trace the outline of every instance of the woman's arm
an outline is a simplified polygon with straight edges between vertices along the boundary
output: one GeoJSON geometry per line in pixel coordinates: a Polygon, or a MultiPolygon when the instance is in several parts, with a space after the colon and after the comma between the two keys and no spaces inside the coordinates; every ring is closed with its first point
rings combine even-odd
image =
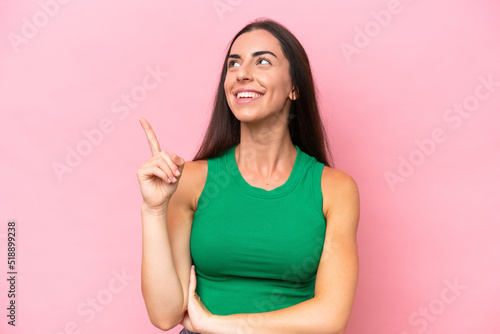
{"type": "Polygon", "coordinates": [[[167,208],[160,210],[151,210],[143,203],[141,208],[142,224],[142,250],[141,273],[141,287],[142,293],[150,320],[156,327],[161,328],[169,325],[167,319],[172,318],[176,318],[176,314],[182,309],[183,299],[182,291],[174,264],[171,250],[171,246],[168,239],[167,224],[167,208]]]}
{"type": "Polygon", "coordinates": [[[141,118],[140,122],[147,135],[152,155],[140,168],[137,173],[143,201],[141,209],[142,223],[141,290],[151,322],[160,329],[167,330],[174,327],[181,322],[184,316],[188,300],[189,269],[191,265],[191,258],[189,244],[193,214],[192,197],[193,181],[189,166],[182,158],[176,155],[171,155],[161,149],[153,129],[145,119],[141,118]]]}
{"type": "Polygon", "coordinates": [[[168,330],[178,325],[184,317],[188,301],[188,290],[190,269],[192,264],[190,249],[190,240],[192,221],[194,216],[192,190],[196,188],[195,169],[194,162],[187,161],[184,166],[183,177],[179,182],[178,188],[169,200],[167,209],[163,212],[153,212],[142,206],[143,226],[143,250],[141,276],[141,288],[150,320],[157,327],[163,330],[168,330]]]}
{"type": "Polygon", "coordinates": [[[313,298],[290,307],[270,312],[250,314],[236,314],[225,316],[211,315],[204,325],[203,333],[212,334],[257,333],[262,334],[291,334],[318,333],[341,334],[346,330],[348,322],[352,309],[358,278],[358,256],[356,239],[359,216],[359,195],[356,183],[348,174],[325,166],[322,181],[325,215],[327,225],[324,246],[316,277],[315,294],[313,298]]]}

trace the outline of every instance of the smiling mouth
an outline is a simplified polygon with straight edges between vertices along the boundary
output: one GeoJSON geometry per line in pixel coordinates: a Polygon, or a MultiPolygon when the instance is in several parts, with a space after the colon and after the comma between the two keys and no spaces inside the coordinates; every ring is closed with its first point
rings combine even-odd
{"type": "Polygon", "coordinates": [[[259,99],[265,95],[253,92],[241,92],[237,94],[236,99],[236,103],[248,103],[253,102],[259,99]]]}

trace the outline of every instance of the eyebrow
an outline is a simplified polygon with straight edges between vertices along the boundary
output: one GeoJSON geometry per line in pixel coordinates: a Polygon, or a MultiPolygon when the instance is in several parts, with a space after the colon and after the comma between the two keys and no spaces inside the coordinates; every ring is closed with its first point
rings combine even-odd
{"type": "MultiPolygon", "coordinates": [[[[273,53],[269,51],[257,51],[253,53],[252,52],[252,57],[256,57],[265,54],[270,54],[277,58],[277,56],[273,53]]],[[[232,54],[228,56],[228,59],[231,58],[241,59],[241,56],[237,54],[232,54]]]]}

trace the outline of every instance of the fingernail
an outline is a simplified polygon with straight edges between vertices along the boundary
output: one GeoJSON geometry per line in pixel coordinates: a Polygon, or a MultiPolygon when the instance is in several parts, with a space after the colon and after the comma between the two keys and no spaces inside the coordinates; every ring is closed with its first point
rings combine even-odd
{"type": "Polygon", "coordinates": [[[180,171],[178,170],[177,170],[173,173],[178,176],[180,175],[180,171]]]}

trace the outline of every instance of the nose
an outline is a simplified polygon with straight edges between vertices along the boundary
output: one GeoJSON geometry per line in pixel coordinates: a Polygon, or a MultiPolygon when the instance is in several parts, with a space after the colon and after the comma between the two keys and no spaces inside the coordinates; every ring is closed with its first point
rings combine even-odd
{"type": "Polygon", "coordinates": [[[253,77],[251,69],[251,64],[249,63],[245,63],[241,65],[240,65],[238,69],[236,79],[237,77],[237,81],[250,80],[252,80],[253,77]]]}

